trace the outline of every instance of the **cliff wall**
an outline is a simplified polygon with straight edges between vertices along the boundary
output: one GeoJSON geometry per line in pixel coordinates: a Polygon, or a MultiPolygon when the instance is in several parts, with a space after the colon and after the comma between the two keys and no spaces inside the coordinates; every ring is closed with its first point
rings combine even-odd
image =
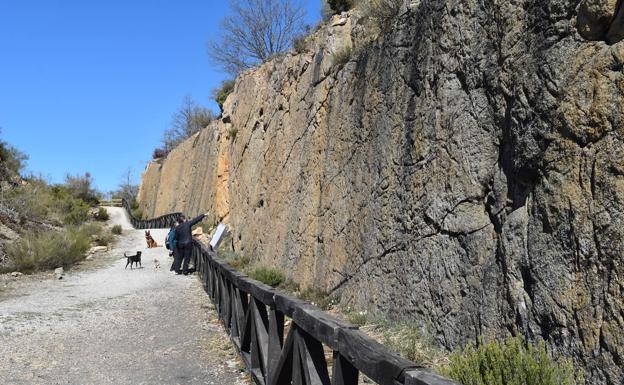
{"type": "Polygon", "coordinates": [[[147,215],[158,215],[176,210],[194,214],[208,209],[231,224],[234,248],[260,261],[280,266],[296,281],[340,294],[343,303],[395,318],[410,318],[449,349],[481,336],[524,335],[533,340],[544,339],[552,350],[571,357],[586,370],[587,384],[623,384],[624,380],[624,156],[622,115],[624,103],[624,43],[618,41],[622,33],[622,8],[617,1],[575,1],[553,0],[479,1],[413,0],[390,31],[371,41],[364,19],[355,14],[334,20],[311,37],[307,53],[287,55],[241,75],[225,105],[223,118],[173,151],[166,160],[151,163],[143,175],[140,202],[147,215]],[[353,47],[350,61],[342,62],[346,47],[353,47]]]}

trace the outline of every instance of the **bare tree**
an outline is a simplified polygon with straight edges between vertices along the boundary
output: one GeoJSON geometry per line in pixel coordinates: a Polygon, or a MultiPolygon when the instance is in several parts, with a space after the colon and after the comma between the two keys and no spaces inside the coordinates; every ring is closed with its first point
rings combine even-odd
{"type": "Polygon", "coordinates": [[[184,100],[182,105],[178,111],[173,116],[170,128],[165,131],[163,136],[162,143],[167,154],[180,143],[209,125],[209,123],[215,119],[215,114],[210,109],[197,105],[189,95],[184,100]]]}
{"type": "Polygon", "coordinates": [[[123,198],[127,200],[131,204],[137,200],[139,186],[133,182],[133,169],[129,167],[123,175],[118,187],[117,191],[113,192],[113,196],[119,198],[123,198]]]}
{"type": "Polygon", "coordinates": [[[235,76],[242,71],[265,61],[277,54],[284,52],[292,46],[293,39],[299,35],[304,29],[304,20],[305,12],[299,0],[230,0],[232,13],[224,18],[221,23],[222,33],[219,40],[210,42],[209,54],[213,61],[231,74],[235,76]]]}

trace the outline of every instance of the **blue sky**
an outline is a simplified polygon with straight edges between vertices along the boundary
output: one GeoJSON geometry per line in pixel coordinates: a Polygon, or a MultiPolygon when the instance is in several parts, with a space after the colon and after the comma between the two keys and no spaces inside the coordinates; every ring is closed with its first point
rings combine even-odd
{"type": "MultiPolygon", "coordinates": [[[[52,182],[61,182],[65,174],[91,172],[99,189],[109,191],[115,188],[128,168],[132,168],[137,182],[154,149],[159,146],[161,137],[186,95],[190,95],[197,103],[218,109],[210,99],[211,92],[227,76],[211,63],[207,54],[207,42],[218,33],[219,20],[228,12],[228,1],[117,0],[101,1],[67,0],[1,0],[0,5],[0,116],[1,138],[29,155],[28,171],[42,175],[52,182]]],[[[308,12],[308,24],[314,24],[319,20],[320,0],[302,0],[308,12]]]]}

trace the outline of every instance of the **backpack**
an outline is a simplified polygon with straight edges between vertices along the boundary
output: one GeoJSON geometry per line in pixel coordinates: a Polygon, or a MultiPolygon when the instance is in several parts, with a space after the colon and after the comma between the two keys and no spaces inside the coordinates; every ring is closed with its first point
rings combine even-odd
{"type": "Polygon", "coordinates": [[[176,233],[175,228],[172,228],[167,235],[165,243],[166,248],[170,250],[174,250],[176,248],[177,244],[176,233]]]}

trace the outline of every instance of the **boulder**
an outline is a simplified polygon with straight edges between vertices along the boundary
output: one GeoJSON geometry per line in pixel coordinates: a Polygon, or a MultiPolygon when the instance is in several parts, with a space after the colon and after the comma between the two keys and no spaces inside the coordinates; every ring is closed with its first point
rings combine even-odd
{"type": "Polygon", "coordinates": [[[11,276],[16,278],[21,276],[24,275],[20,272],[16,271],[14,272],[13,273],[12,271],[11,276]]]}
{"type": "Polygon", "coordinates": [[[622,33],[622,27],[617,25],[614,21],[617,11],[618,0],[583,0],[579,7],[577,22],[577,27],[579,32],[585,39],[592,40],[604,40],[609,32],[610,38],[615,38],[622,33]]]}
{"type": "Polygon", "coordinates": [[[614,44],[624,39],[624,6],[620,6],[611,24],[607,33],[607,37],[606,39],[609,44],[614,44]]]}
{"type": "Polygon", "coordinates": [[[64,274],[64,270],[63,267],[60,267],[54,270],[54,275],[55,273],[56,278],[60,280],[63,279],[64,274]]]}

